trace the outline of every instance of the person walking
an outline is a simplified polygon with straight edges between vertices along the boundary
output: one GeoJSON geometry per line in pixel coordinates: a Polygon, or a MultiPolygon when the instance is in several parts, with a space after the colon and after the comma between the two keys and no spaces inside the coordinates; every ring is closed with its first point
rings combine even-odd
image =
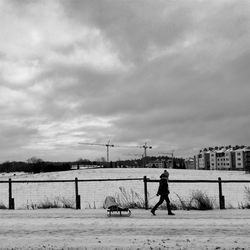
{"type": "Polygon", "coordinates": [[[156,210],[164,201],[165,200],[167,204],[168,214],[169,215],[175,215],[171,210],[169,196],[168,180],[169,174],[167,170],[164,170],[164,172],[160,177],[159,187],[158,189],[157,196],[160,196],[160,199],[158,203],[151,209],[151,213],[154,215],[156,215],[155,212],[156,210]]]}

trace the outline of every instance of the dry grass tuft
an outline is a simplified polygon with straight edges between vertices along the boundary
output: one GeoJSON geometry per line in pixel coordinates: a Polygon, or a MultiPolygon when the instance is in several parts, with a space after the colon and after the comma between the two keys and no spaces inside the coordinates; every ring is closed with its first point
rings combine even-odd
{"type": "Polygon", "coordinates": [[[207,194],[199,190],[194,190],[191,195],[190,198],[184,200],[184,199],[177,194],[175,195],[178,197],[178,201],[175,204],[176,208],[182,210],[210,210],[214,209],[215,205],[214,204],[214,200],[210,198],[207,194]]]}
{"type": "Polygon", "coordinates": [[[245,186],[244,189],[245,198],[245,202],[240,204],[239,203],[239,208],[244,209],[250,209],[250,188],[245,186]]]}
{"type": "Polygon", "coordinates": [[[57,197],[53,200],[49,200],[47,197],[45,200],[38,203],[33,203],[33,202],[29,205],[27,205],[27,208],[30,209],[41,209],[58,208],[75,208],[75,202],[69,199],[67,199],[64,197],[57,197]]]}
{"type": "Polygon", "coordinates": [[[143,197],[139,194],[133,190],[128,191],[123,187],[119,187],[120,193],[117,193],[115,196],[116,201],[119,205],[119,206],[123,207],[134,208],[145,208],[145,202],[143,197]]]}

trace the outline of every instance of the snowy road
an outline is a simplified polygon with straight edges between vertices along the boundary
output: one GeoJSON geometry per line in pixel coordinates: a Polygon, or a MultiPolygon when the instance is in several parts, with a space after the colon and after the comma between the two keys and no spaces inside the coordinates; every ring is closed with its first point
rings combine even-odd
{"type": "Polygon", "coordinates": [[[15,211],[3,210],[0,211],[1,224],[0,231],[0,248],[3,249],[250,249],[250,210],[243,210],[235,209],[220,211],[221,210],[205,211],[175,211],[176,216],[168,216],[166,211],[157,211],[157,216],[152,216],[149,211],[141,210],[132,210],[132,217],[125,217],[115,216],[110,218],[106,216],[106,211],[102,209],[74,210],[70,209],[49,209],[47,210],[13,210],[15,211]]]}

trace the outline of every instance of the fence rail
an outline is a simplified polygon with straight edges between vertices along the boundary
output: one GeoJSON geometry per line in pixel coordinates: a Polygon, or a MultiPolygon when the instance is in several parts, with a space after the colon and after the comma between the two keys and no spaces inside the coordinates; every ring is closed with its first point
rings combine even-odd
{"type": "MultiPolygon", "coordinates": [[[[49,180],[12,180],[11,178],[7,180],[0,180],[0,183],[8,183],[8,196],[9,204],[8,209],[15,209],[15,200],[13,196],[13,191],[12,184],[15,183],[74,183],[75,195],[74,193],[75,199],[75,209],[81,209],[81,197],[79,193],[79,189],[78,184],[82,182],[102,182],[125,181],[141,181],[143,184],[145,209],[149,209],[148,202],[148,183],[155,183],[159,182],[159,179],[150,179],[145,176],[142,178],[121,178],[109,179],[111,178],[105,179],[79,179],[77,178],[73,179],[49,180]]],[[[250,183],[250,180],[222,180],[220,177],[216,180],[203,180],[205,179],[197,180],[169,180],[169,183],[217,183],[218,185],[219,209],[225,209],[225,198],[223,194],[222,183],[250,183]]]]}
{"type": "MultiPolygon", "coordinates": [[[[63,183],[68,182],[70,183],[75,182],[75,179],[71,180],[11,180],[12,183],[57,183],[55,182],[63,183]]],[[[144,179],[142,178],[121,178],[117,179],[118,178],[114,179],[78,179],[78,182],[94,182],[99,181],[97,182],[104,181],[119,181],[138,180],[142,181],[144,179]]],[[[6,181],[0,181],[0,183],[9,183],[9,180],[4,180],[6,181]]]]}
{"type": "MultiPolygon", "coordinates": [[[[167,182],[172,183],[218,183],[218,180],[170,180],[167,182]]],[[[221,182],[224,183],[250,183],[250,180],[222,180],[221,178],[221,182]]],[[[159,180],[153,179],[155,180],[147,178],[147,182],[159,182],[159,180]]]]}

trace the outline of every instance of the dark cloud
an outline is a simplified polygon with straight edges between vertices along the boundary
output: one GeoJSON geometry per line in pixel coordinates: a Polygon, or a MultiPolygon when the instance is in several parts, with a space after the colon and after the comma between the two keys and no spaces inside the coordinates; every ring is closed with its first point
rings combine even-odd
{"type": "Polygon", "coordinates": [[[155,1],[157,2],[147,1],[142,2],[140,1],[112,1],[107,0],[103,1],[77,1],[71,2],[65,1],[65,11],[71,18],[74,17],[79,23],[86,22],[90,25],[100,28],[107,37],[112,39],[112,41],[119,51],[122,59],[137,62],[137,61],[141,62],[145,57],[145,51],[152,45],[163,46],[170,45],[181,39],[185,36],[188,27],[192,21],[192,17],[191,6],[182,1],[178,4],[174,4],[173,1],[155,1]]]}

